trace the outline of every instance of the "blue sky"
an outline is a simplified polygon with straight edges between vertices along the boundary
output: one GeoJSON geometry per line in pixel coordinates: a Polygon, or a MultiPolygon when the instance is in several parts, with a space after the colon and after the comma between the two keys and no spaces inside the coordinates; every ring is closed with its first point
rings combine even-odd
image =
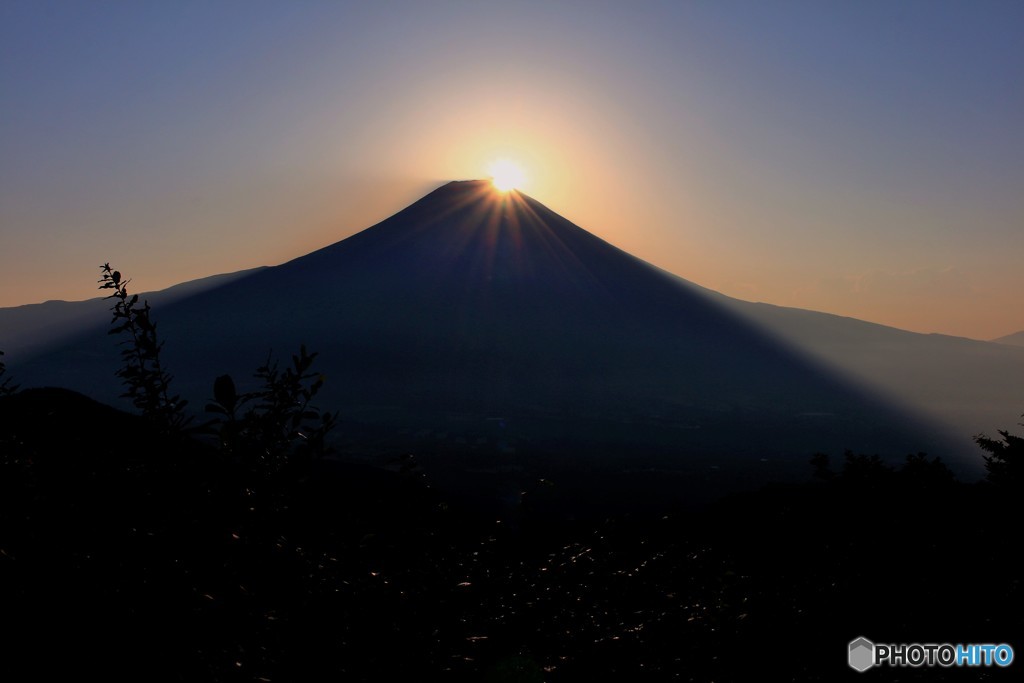
{"type": "Polygon", "coordinates": [[[281,262],[347,236],[393,213],[444,180],[485,176],[487,163],[502,156],[520,162],[528,176],[524,191],[606,240],[687,279],[737,297],[840,313],[915,330],[988,338],[1024,329],[1024,267],[1024,2],[543,2],[294,2],[8,2],[0,6],[0,305],[92,297],[97,264],[110,260],[147,289],[219,272],[281,262]]]}

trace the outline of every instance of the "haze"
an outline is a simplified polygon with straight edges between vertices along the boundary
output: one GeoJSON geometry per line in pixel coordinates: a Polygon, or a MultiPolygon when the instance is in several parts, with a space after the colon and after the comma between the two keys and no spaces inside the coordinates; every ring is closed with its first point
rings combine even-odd
{"type": "Polygon", "coordinates": [[[189,2],[166,4],[6,2],[0,8],[0,306],[95,296],[96,265],[110,260],[131,271],[140,292],[216,273],[285,261],[366,228],[447,180],[484,177],[488,163],[504,157],[523,166],[531,195],[609,242],[687,279],[738,298],[833,312],[908,329],[989,339],[1023,329],[1024,248],[1024,5],[1012,2],[792,3],[317,3],[189,2]]]}

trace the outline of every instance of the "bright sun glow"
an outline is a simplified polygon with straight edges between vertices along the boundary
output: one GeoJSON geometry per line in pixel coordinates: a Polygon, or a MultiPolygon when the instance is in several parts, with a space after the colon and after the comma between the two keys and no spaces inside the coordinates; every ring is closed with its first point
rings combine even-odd
{"type": "Polygon", "coordinates": [[[488,172],[496,189],[500,191],[505,192],[521,187],[525,180],[525,175],[522,169],[516,164],[506,159],[500,159],[489,165],[488,172]]]}

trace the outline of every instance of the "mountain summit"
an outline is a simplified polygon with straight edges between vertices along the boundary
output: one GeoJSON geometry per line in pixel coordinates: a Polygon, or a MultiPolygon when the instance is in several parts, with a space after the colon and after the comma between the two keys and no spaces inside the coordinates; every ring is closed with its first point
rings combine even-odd
{"type": "MultiPolygon", "coordinates": [[[[320,354],[318,368],[328,376],[322,402],[355,419],[436,425],[456,415],[479,420],[498,416],[523,427],[525,436],[615,445],[622,450],[651,446],[685,454],[787,455],[804,463],[812,451],[848,448],[902,454],[924,447],[903,416],[760,332],[696,287],[621,251],[520,192],[499,193],[486,181],[450,182],[382,222],[344,240],[284,264],[258,271],[155,311],[166,344],[166,362],[176,375],[177,390],[201,404],[210,394],[213,377],[226,372],[242,379],[273,350],[286,355],[303,343],[320,354]]],[[[117,357],[109,338],[102,336],[75,344],[35,367],[43,374],[57,370],[56,381],[95,395],[98,376],[111,386],[117,357]]]]}

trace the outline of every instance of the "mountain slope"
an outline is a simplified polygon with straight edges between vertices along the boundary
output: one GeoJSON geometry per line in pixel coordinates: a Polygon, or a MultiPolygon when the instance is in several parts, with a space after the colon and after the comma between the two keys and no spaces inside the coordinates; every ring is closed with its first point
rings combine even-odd
{"type": "MultiPolygon", "coordinates": [[[[456,414],[474,419],[503,416],[527,439],[606,446],[623,453],[643,447],[712,455],[785,456],[804,462],[811,451],[849,448],[897,455],[934,446],[928,434],[903,413],[806,358],[730,310],[721,299],[618,250],[521,193],[498,194],[483,180],[449,183],[385,221],[347,239],[280,266],[259,271],[159,308],[156,316],[166,343],[166,362],[176,375],[177,390],[199,402],[208,397],[213,376],[229,372],[241,381],[273,350],[286,354],[303,343],[320,353],[319,368],[328,375],[322,401],[352,418],[396,424],[448,425],[456,414]]],[[[20,381],[61,384],[110,399],[117,352],[109,338],[92,335],[23,367],[20,381]]]]}
{"type": "Polygon", "coordinates": [[[1021,331],[992,340],[995,343],[1018,346],[1024,346],[1024,331],[1021,331]]]}
{"type": "Polygon", "coordinates": [[[946,427],[967,448],[971,447],[970,437],[981,432],[993,433],[1017,422],[1024,406],[1024,348],[937,334],[919,334],[837,315],[735,300],[718,294],[715,299],[776,338],[896,401],[915,408],[946,427]]]}
{"type": "MultiPolygon", "coordinates": [[[[70,336],[80,332],[84,328],[100,328],[106,323],[111,305],[103,296],[81,301],[50,300],[42,303],[0,308],[0,349],[12,356],[20,357],[35,356],[70,336]]],[[[210,276],[178,284],[158,291],[144,293],[139,296],[158,308],[179,299],[257,272],[260,268],[210,276]]]]}

